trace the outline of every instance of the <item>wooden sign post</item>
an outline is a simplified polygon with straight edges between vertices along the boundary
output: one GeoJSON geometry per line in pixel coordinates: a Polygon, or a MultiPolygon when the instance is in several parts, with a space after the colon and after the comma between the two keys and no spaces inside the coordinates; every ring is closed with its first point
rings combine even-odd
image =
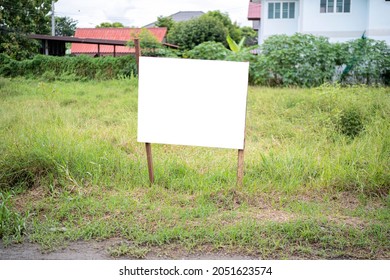
{"type": "Polygon", "coordinates": [[[243,186],[244,170],[244,149],[239,149],[238,152],[238,157],[237,174],[237,185],[238,187],[242,187],[243,186]]]}
{"type": "Polygon", "coordinates": [[[139,61],[141,54],[140,43],[139,39],[135,38],[137,39],[134,39],[135,51],[135,55],[137,67],[138,72],[139,74],[139,61]]]}
{"type": "MultiPolygon", "coordinates": [[[[148,170],[150,183],[153,184],[154,182],[154,174],[153,165],[152,152],[151,143],[145,143],[146,154],[147,156],[148,170]]],[[[140,42],[138,38],[134,39],[135,50],[135,54],[137,66],[138,74],[139,76],[139,71],[140,67],[139,66],[139,62],[141,54],[140,42]]]]}
{"type": "Polygon", "coordinates": [[[154,182],[154,176],[153,163],[152,156],[151,143],[145,143],[147,159],[148,167],[149,179],[151,184],[155,183],[154,182]]]}
{"type": "Polygon", "coordinates": [[[238,151],[237,175],[237,187],[243,186],[244,172],[245,127],[249,63],[245,62],[215,61],[187,59],[144,57],[139,57],[139,42],[136,41],[136,53],[142,73],[139,72],[138,99],[138,142],[145,143],[150,183],[154,184],[154,178],[151,143],[196,146],[215,148],[226,148],[238,151]]]}
{"type": "Polygon", "coordinates": [[[245,145],[246,127],[246,109],[245,112],[245,117],[244,136],[244,141],[242,149],[238,149],[238,154],[237,173],[237,187],[241,188],[242,186],[243,188],[244,170],[244,155],[245,145]]]}

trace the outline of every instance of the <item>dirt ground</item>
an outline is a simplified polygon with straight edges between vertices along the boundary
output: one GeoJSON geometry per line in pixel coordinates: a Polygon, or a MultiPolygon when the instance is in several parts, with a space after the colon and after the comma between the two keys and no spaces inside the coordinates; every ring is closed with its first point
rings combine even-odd
{"type": "Polygon", "coordinates": [[[254,257],[222,252],[211,252],[189,253],[180,248],[174,247],[155,248],[147,249],[148,252],[143,257],[128,255],[116,256],[112,252],[113,248],[116,248],[124,243],[119,239],[108,239],[110,240],[98,241],[81,241],[69,243],[66,247],[57,250],[44,252],[38,244],[25,242],[21,244],[12,244],[5,247],[0,239],[0,260],[103,260],[126,259],[140,259],[154,260],[165,259],[188,260],[244,260],[257,259],[254,257]]]}

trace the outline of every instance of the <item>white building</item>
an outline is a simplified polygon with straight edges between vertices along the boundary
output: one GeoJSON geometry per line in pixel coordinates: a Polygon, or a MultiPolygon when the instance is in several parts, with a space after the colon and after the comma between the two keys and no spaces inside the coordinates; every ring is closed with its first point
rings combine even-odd
{"type": "Polygon", "coordinates": [[[277,34],[282,34],[291,35],[295,33],[305,33],[324,36],[329,38],[332,42],[337,41],[341,42],[350,40],[360,38],[364,32],[367,37],[378,40],[384,40],[390,46],[390,0],[293,0],[287,1],[261,0],[261,22],[259,32],[259,43],[261,44],[267,37],[277,34]]]}

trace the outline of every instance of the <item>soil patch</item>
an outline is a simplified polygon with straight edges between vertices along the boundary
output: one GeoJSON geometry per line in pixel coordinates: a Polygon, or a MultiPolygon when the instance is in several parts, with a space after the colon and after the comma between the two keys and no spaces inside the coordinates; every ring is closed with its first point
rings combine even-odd
{"type": "MultiPolygon", "coordinates": [[[[127,255],[118,257],[113,257],[110,253],[110,249],[125,241],[118,238],[113,238],[102,241],[79,241],[70,243],[67,247],[49,252],[42,251],[40,246],[37,244],[25,242],[21,244],[12,244],[6,247],[3,245],[0,239],[0,260],[104,260],[127,259],[137,259],[137,257],[127,255]]],[[[208,252],[190,253],[181,248],[169,246],[168,247],[158,248],[150,248],[143,259],[150,260],[168,259],[197,260],[244,260],[257,259],[252,256],[243,255],[220,251],[221,252],[208,252]]]]}

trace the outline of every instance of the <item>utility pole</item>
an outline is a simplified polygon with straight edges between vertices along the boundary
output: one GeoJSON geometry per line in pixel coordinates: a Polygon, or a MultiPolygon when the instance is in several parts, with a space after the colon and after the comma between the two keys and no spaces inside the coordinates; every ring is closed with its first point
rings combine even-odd
{"type": "Polygon", "coordinates": [[[54,3],[56,2],[52,1],[52,9],[51,14],[52,30],[52,36],[55,36],[55,5],[54,3]]]}

